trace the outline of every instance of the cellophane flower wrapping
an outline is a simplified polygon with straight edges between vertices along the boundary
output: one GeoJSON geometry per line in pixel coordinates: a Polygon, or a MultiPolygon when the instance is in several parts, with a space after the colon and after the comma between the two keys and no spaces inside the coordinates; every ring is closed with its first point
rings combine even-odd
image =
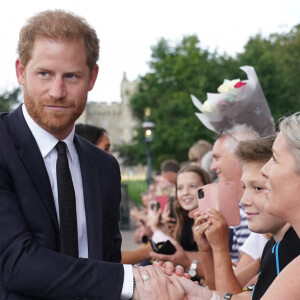
{"type": "Polygon", "coordinates": [[[252,66],[239,67],[247,74],[247,80],[240,81],[239,79],[230,81],[225,79],[223,84],[218,89],[219,93],[207,93],[207,100],[202,104],[196,97],[192,95],[193,104],[202,112],[196,114],[200,121],[209,129],[217,133],[221,132],[223,130],[228,130],[238,124],[246,124],[250,126],[260,134],[260,136],[265,136],[275,134],[275,125],[267,102],[258,79],[255,71],[252,66]]]}

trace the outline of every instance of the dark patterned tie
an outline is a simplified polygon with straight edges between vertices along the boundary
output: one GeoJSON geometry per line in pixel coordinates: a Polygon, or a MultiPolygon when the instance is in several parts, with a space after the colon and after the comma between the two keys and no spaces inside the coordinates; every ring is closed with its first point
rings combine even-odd
{"type": "Polygon", "coordinates": [[[66,145],[63,141],[59,141],[56,146],[56,148],[58,155],[56,166],[57,177],[58,197],[59,206],[60,222],[60,230],[61,252],[70,256],[78,257],[78,242],[77,225],[76,208],[75,193],[71,175],[69,167],[66,149],[66,145]]]}

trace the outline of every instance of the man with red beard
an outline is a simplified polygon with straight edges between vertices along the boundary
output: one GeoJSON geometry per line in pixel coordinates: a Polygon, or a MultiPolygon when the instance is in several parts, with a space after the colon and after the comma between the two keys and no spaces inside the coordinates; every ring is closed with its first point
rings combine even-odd
{"type": "Polygon", "coordinates": [[[41,12],[31,18],[21,30],[18,46],[19,57],[16,62],[16,73],[19,84],[23,86],[24,94],[24,103],[11,113],[0,114],[0,279],[0,299],[128,299],[132,297],[133,287],[133,274],[131,266],[119,264],[121,257],[120,251],[121,239],[119,228],[120,176],[118,163],[113,156],[101,150],[74,134],[74,124],[85,108],[88,93],[94,86],[98,72],[99,42],[95,30],[88,25],[84,19],[60,10],[41,12]]]}

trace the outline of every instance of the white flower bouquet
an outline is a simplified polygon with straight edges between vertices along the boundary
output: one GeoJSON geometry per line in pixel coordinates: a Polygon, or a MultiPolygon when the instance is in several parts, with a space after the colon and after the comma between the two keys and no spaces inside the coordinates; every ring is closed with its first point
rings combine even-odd
{"type": "Polygon", "coordinates": [[[207,93],[207,100],[202,104],[195,96],[191,95],[194,105],[198,108],[201,113],[196,113],[197,116],[202,123],[209,129],[217,133],[230,128],[237,124],[246,124],[253,127],[261,136],[275,134],[275,125],[268,105],[254,69],[252,66],[244,66],[240,68],[247,74],[248,79],[243,81],[239,79],[231,80],[232,81],[225,79],[223,84],[218,89],[218,93],[207,93]]]}

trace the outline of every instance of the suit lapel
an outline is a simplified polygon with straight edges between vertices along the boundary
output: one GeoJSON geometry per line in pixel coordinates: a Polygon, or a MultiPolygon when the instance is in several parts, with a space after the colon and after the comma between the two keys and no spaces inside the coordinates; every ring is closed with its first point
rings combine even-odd
{"type": "Polygon", "coordinates": [[[57,230],[59,230],[59,228],[55,206],[51,187],[47,171],[41,154],[37,144],[25,120],[22,111],[21,104],[17,109],[8,116],[8,124],[10,133],[12,140],[16,147],[20,157],[26,169],[41,197],[41,200],[45,206],[57,230]]]}
{"type": "Polygon", "coordinates": [[[90,150],[87,146],[85,141],[83,142],[75,136],[74,141],[79,158],[82,177],[85,207],[87,228],[89,257],[95,259],[101,260],[103,256],[103,252],[102,248],[103,242],[103,233],[102,212],[101,189],[101,180],[99,183],[99,171],[97,167],[98,164],[96,163],[90,150]]]}
{"type": "MultiPolygon", "coordinates": [[[[8,128],[13,142],[18,152],[20,158],[40,195],[41,200],[46,208],[58,232],[59,226],[51,187],[44,161],[37,144],[23,116],[21,105],[7,117],[8,123],[8,128]]],[[[100,174],[91,152],[85,141],[83,142],[75,136],[74,141],[79,158],[82,177],[86,217],[89,251],[89,257],[101,260],[103,256],[102,242],[103,238],[102,210],[101,191],[101,180],[99,183],[100,174]]]]}

